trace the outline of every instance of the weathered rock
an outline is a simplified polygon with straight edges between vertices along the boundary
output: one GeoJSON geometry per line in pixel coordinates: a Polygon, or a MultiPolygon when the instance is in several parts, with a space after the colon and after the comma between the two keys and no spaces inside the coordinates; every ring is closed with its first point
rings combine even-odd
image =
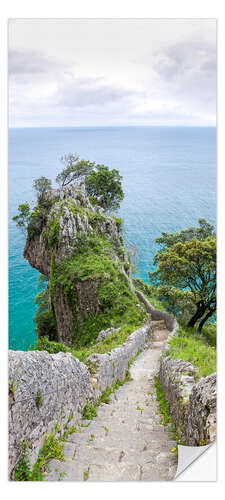
{"type": "Polygon", "coordinates": [[[130,335],[125,343],[106,354],[93,354],[88,357],[87,361],[94,369],[95,388],[99,395],[107,386],[111,387],[113,382],[115,383],[118,379],[123,380],[126,376],[129,361],[140,351],[145,348],[148,340],[151,336],[152,332],[150,322],[137,330],[130,335]]]}
{"type": "Polygon", "coordinates": [[[118,329],[112,328],[107,328],[109,329],[100,331],[96,340],[96,343],[101,342],[103,340],[104,340],[109,337],[113,334],[117,334],[121,329],[122,328],[116,328],[118,329]]]}
{"type": "Polygon", "coordinates": [[[87,401],[95,398],[87,367],[71,354],[67,353],[50,354],[46,352],[33,351],[29,352],[17,351],[9,351],[9,474],[13,471],[19,457],[21,443],[28,441],[31,451],[31,463],[36,460],[39,449],[42,445],[45,433],[50,431],[56,423],[61,422],[62,433],[71,414],[73,416],[70,423],[71,427],[79,416],[87,401]]]}
{"type": "Polygon", "coordinates": [[[111,241],[111,259],[113,259],[127,279],[128,289],[131,288],[131,280],[128,255],[122,243],[119,226],[115,218],[107,216],[103,209],[99,207],[92,207],[86,192],[84,182],[79,184],[70,185],[62,189],[53,190],[48,196],[52,201],[53,205],[46,217],[46,221],[42,223],[41,233],[30,235],[29,230],[23,256],[29,261],[30,265],[38,270],[52,282],[46,292],[52,296],[48,300],[49,307],[56,321],[56,340],[71,346],[75,332],[82,325],[85,318],[92,317],[98,314],[104,310],[98,296],[98,288],[101,277],[86,279],[76,279],[76,283],[72,284],[68,294],[68,283],[54,283],[55,271],[56,267],[74,256],[82,238],[92,235],[95,231],[111,241]],[[74,294],[71,287],[74,286],[74,294]]]}
{"type": "Polygon", "coordinates": [[[213,442],[216,437],[216,375],[215,373],[202,379],[194,386],[190,395],[187,419],[186,435],[189,444],[192,446],[198,445],[199,443],[206,444],[213,442]]]}
{"type": "Polygon", "coordinates": [[[197,446],[210,443],[215,439],[216,431],[216,374],[209,375],[208,377],[203,378],[196,384],[197,369],[191,363],[178,359],[171,359],[164,357],[161,362],[160,373],[160,380],[165,394],[170,404],[170,409],[172,417],[176,425],[177,431],[180,438],[186,445],[197,446]]]}

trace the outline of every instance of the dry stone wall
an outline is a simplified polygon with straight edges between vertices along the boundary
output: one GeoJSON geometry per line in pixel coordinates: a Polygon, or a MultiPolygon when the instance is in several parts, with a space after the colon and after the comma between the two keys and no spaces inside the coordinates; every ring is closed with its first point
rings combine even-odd
{"type": "Polygon", "coordinates": [[[105,390],[107,386],[112,386],[112,383],[116,382],[118,379],[123,380],[126,376],[129,361],[137,355],[137,353],[145,348],[149,337],[150,337],[152,332],[150,322],[130,335],[125,343],[106,354],[92,354],[87,360],[91,367],[96,367],[96,371],[91,380],[95,388],[95,390],[98,395],[105,390]]]}
{"type": "Polygon", "coordinates": [[[161,361],[159,376],[166,397],[170,404],[170,409],[173,420],[176,424],[177,433],[185,445],[196,446],[208,444],[214,441],[216,437],[216,373],[210,375],[197,381],[197,369],[190,363],[180,359],[173,360],[168,358],[166,354],[169,347],[169,342],[172,336],[177,335],[179,326],[175,318],[167,312],[155,309],[140,291],[135,291],[136,294],[145,305],[153,320],[164,320],[167,328],[170,332],[164,347],[163,357],[161,361]]]}
{"type": "Polygon", "coordinates": [[[144,349],[151,334],[151,327],[150,322],[130,335],[124,344],[106,354],[98,354],[90,356],[88,360],[89,367],[82,363],[70,353],[50,354],[44,351],[9,351],[9,474],[12,479],[13,472],[19,459],[22,442],[29,442],[31,464],[36,461],[39,449],[43,444],[46,433],[50,432],[56,423],[60,422],[60,432],[63,433],[69,419],[69,427],[75,425],[82,417],[82,412],[87,402],[96,402],[99,396],[107,386],[111,387],[116,380],[125,378],[129,362],[140,350],[144,349]]]}
{"type": "Polygon", "coordinates": [[[196,381],[197,370],[191,363],[178,359],[169,359],[166,355],[161,361],[160,374],[159,374],[162,387],[166,397],[170,404],[170,409],[173,421],[176,423],[176,427],[179,438],[185,445],[198,446],[208,444],[214,441],[216,436],[216,375],[215,373],[196,381]]]}

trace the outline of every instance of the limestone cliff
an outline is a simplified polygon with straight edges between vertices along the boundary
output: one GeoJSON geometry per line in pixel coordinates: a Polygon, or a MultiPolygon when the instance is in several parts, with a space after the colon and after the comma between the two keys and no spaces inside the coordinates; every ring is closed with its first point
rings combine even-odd
{"type": "Polygon", "coordinates": [[[82,334],[81,330],[88,331],[92,328],[99,331],[105,327],[120,326],[119,321],[126,312],[127,307],[135,307],[140,317],[138,326],[142,324],[144,317],[143,309],[137,304],[137,300],[132,289],[131,278],[130,260],[124,246],[120,228],[121,220],[115,217],[109,217],[100,206],[92,206],[86,193],[84,184],[82,183],[53,191],[48,196],[47,210],[38,205],[33,213],[28,230],[28,235],[24,251],[24,257],[29,261],[30,265],[38,270],[47,277],[49,283],[47,288],[48,312],[56,326],[55,340],[71,345],[77,334],[82,334]]]}

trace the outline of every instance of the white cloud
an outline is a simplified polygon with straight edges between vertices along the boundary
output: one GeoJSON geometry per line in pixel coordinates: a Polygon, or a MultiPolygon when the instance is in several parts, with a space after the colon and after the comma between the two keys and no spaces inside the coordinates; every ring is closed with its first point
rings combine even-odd
{"type": "Polygon", "coordinates": [[[121,125],[165,125],[169,124],[194,125],[214,125],[216,110],[216,25],[214,21],[165,21],[137,20],[131,23],[125,20],[87,21],[69,20],[19,20],[11,22],[9,35],[9,109],[11,126],[121,125]]]}

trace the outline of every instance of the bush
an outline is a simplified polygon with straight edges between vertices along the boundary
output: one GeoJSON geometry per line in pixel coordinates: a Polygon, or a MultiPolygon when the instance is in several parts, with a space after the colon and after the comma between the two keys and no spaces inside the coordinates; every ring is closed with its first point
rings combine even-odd
{"type": "Polygon", "coordinates": [[[54,341],[50,341],[48,337],[46,336],[44,337],[39,338],[32,349],[33,350],[46,351],[50,353],[51,354],[55,354],[61,352],[71,352],[71,349],[65,345],[54,341]]]}

